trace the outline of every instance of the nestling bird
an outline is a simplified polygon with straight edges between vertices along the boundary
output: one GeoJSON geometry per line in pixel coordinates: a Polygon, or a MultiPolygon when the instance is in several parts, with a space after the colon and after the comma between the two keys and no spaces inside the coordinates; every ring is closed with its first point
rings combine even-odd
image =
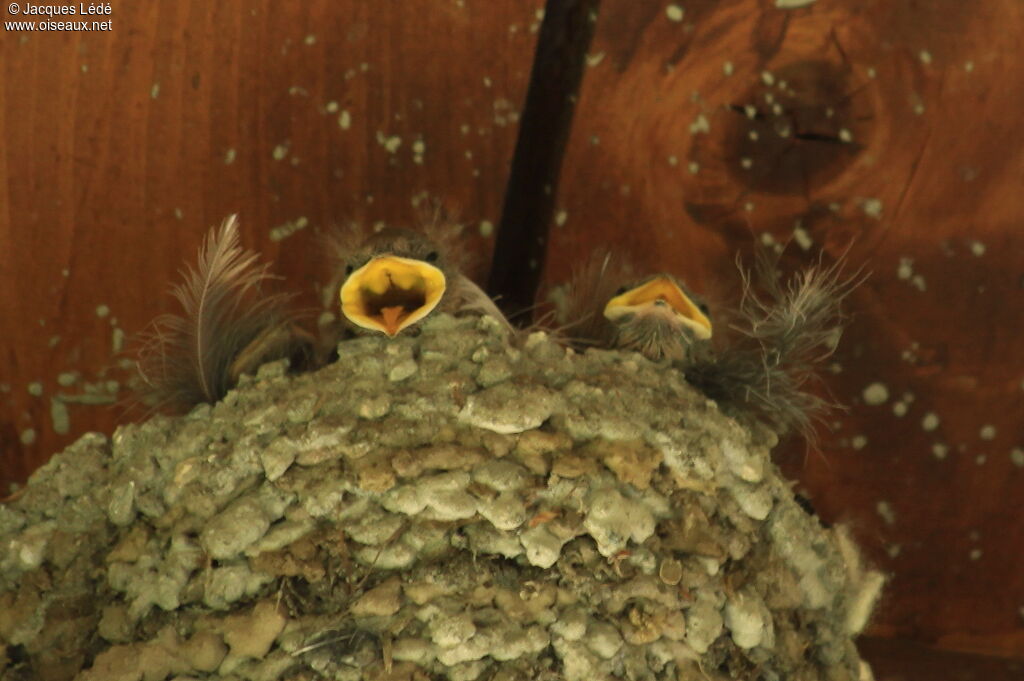
{"type": "Polygon", "coordinates": [[[707,347],[712,336],[712,326],[706,305],[673,276],[662,274],[638,279],[624,260],[610,253],[597,252],[580,268],[574,270],[569,286],[565,308],[560,316],[563,327],[561,331],[575,345],[589,345],[637,351],[653,361],[667,359],[682,362],[689,361],[707,347]]]}
{"type": "Polygon", "coordinates": [[[337,271],[342,273],[335,279],[342,312],[355,333],[382,333],[390,337],[412,328],[435,311],[454,313],[468,310],[494,316],[508,327],[508,322],[490,298],[474,283],[459,271],[459,252],[455,242],[459,227],[453,223],[434,223],[426,225],[423,232],[390,226],[370,235],[357,244],[358,230],[350,229],[348,234],[337,234],[332,241],[337,271]]]}
{"type": "Polygon", "coordinates": [[[715,332],[716,345],[712,347],[712,326],[707,306],[669,274],[647,277],[634,284],[625,283],[635,279],[621,259],[609,254],[597,254],[572,274],[561,319],[563,332],[571,343],[637,351],[652,360],[671,360],[673,367],[683,372],[688,381],[733,414],[748,414],[767,422],[780,433],[794,428],[813,441],[815,421],[820,421],[833,405],[812,391],[821,364],[834,350],[846,321],[841,312],[841,301],[862,281],[858,275],[843,279],[843,259],[831,266],[815,265],[799,272],[786,281],[781,278],[777,256],[760,251],[752,274],[738,262],[744,290],[739,306],[723,316],[737,321],[729,326],[730,333],[715,332]]]}
{"type": "Polygon", "coordinates": [[[171,290],[183,309],[183,315],[165,314],[156,319],[142,336],[136,364],[140,380],[136,392],[140,402],[154,407],[185,411],[202,402],[212,403],[220,400],[244,373],[252,373],[263,363],[287,357],[299,365],[310,357],[313,338],[297,325],[295,316],[287,311],[288,294],[267,295],[260,287],[271,277],[266,264],[258,264],[258,255],[240,247],[236,215],[231,215],[216,229],[211,230],[199,252],[198,263],[183,272],[185,281],[171,290]]]}

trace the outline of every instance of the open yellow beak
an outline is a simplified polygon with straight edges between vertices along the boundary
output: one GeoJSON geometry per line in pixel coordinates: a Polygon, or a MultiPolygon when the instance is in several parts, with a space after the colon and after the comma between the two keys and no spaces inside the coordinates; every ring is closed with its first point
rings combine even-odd
{"type": "Polygon", "coordinates": [[[353,323],[363,328],[383,332],[392,338],[406,328],[424,318],[437,306],[446,289],[446,280],[442,270],[424,261],[388,255],[375,257],[362,267],[351,273],[340,288],[341,311],[353,323]]]}
{"type": "Polygon", "coordinates": [[[670,277],[662,275],[652,279],[611,299],[607,304],[604,311],[605,317],[614,322],[628,315],[659,316],[668,317],[692,330],[697,339],[706,340],[712,336],[712,328],[710,320],[670,277]]]}

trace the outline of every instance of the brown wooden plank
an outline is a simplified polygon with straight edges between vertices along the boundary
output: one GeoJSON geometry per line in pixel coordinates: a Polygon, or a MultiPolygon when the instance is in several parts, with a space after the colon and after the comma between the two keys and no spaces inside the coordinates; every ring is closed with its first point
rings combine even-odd
{"type": "Polygon", "coordinates": [[[950,652],[906,641],[877,638],[869,638],[861,641],[858,646],[862,656],[871,665],[876,681],[1014,681],[1024,676],[1024,661],[950,652]]]}
{"type": "Polygon", "coordinates": [[[893,576],[876,622],[876,631],[932,640],[960,633],[957,647],[1024,651],[1019,636],[1024,598],[1024,517],[1017,510],[1024,491],[1024,359],[1020,339],[1024,329],[1024,236],[1019,195],[1024,168],[1019,129],[1020,92],[1007,84],[1024,82],[1024,56],[1017,36],[1024,27],[1021,3],[889,0],[816,2],[787,12],[768,0],[652,2],[604,1],[564,169],[547,275],[551,283],[566,279],[570,264],[601,244],[632,253],[644,268],[676,271],[715,302],[736,296],[734,254],[767,235],[782,242],[798,234],[812,244],[807,252],[793,244],[785,262],[794,267],[812,262],[820,246],[834,258],[854,239],[850,259],[875,273],[851,301],[854,320],[829,385],[852,409],[818,456],[796,445],[778,454],[790,473],[799,477],[824,519],[851,523],[872,559],[893,576]],[[885,387],[884,404],[866,404],[865,390],[875,382],[885,387]]]}
{"type": "MultiPolygon", "coordinates": [[[[110,431],[123,416],[115,409],[69,402],[113,379],[124,385],[126,372],[114,368],[113,334],[139,332],[153,316],[173,308],[167,290],[185,261],[192,262],[204,231],[232,212],[239,212],[244,244],[262,252],[307,306],[318,306],[315,288],[325,279],[315,232],[333,223],[412,220],[414,203],[430,194],[457,211],[472,227],[496,225],[540,20],[541,0],[315,0],[301,3],[237,0],[112,3],[111,32],[5,32],[0,43],[0,134],[5,142],[0,157],[0,484],[22,479],[47,456],[87,430],[110,431]],[[67,432],[54,432],[54,414],[60,424],[67,410],[67,432]]],[[[470,235],[471,246],[485,253],[491,241],[470,235]]]]}

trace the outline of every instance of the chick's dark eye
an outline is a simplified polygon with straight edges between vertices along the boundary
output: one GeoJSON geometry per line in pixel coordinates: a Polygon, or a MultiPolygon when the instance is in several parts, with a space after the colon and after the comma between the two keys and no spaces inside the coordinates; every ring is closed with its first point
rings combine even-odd
{"type": "Polygon", "coordinates": [[[437,251],[430,251],[425,257],[426,262],[437,262],[439,255],[437,251]]]}
{"type": "Polygon", "coordinates": [[[706,316],[709,316],[710,312],[708,305],[704,303],[700,303],[699,302],[698,307],[702,313],[706,316]]]}
{"type": "Polygon", "coordinates": [[[345,271],[346,276],[351,274],[354,270],[354,266],[350,264],[346,266],[345,271]]]}
{"type": "Polygon", "coordinates": [[[624,294],[628,290],[628,286],[620,286],[615,292],[615,296],[619,296],[624,294]]]}

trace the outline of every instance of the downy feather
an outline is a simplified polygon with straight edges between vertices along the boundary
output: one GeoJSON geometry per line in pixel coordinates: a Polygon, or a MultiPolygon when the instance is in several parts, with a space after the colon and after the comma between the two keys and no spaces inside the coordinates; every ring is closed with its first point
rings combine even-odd
{"type": "Polygon", "coordinates": [[[834,352],[846,323],[841,302],[864,280],[859,271],[850,277],[843,277],[844,258],[829,266],[819,263],[803,270],[784,281],[781,275],[777,256],[761,249],[757,255],[753,272],[748,272],[737,258],[737,264],[743,280],[743,296],[732,329],[740,335],[712,356],[695,363],[686,370],[687,379],[726,409],[749,411],[782,433],[794,428],[812,443],[815,439],[815,425],[839,405],[818,395],[814,386],[820,386],[819,366],[834,352]]]}
{"type": "Polygon", "coordinates": [[[141,401],[157,408],[168,407],[182,412],[201,402],[213,403],[221,399],[233,385],[232,362],[258,337],[285,331],[292,322],[285,310],[289,295],[261,295],[260,286],[271,277],[266,264],[259,264],[257,254],[240,247],[236,216],[232,215],[217,229],[211,230],[200,250],[196,267],[187,267],[182,273],[184,282],[173,287],[172,292],[182,307],[182,314],[164,314],[157,318],[143,337],[137,365],[142,384],[139,390],[141,401]]]}

